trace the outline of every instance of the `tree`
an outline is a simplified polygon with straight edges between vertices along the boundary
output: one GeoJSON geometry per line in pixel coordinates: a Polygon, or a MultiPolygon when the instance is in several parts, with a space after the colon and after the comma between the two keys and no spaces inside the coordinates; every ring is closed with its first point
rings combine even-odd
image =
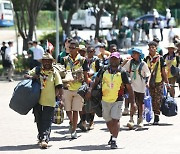
{"type": "MultiPolygon", "coordinates": [[[[84,3],[88,1],[89,0],[72,0],[74,1],[70,0],[62,0],[60,1],[59,12],[59,16],[62,28],[65,32],[66,36],[70,36],[70,25],[72,18],[73,14],[76,12],[77,12],[78,9],[82,7],[84,3]],[[63,13],[64,7],[66,3],[67,5],[67,2],[69,6],[67,7],[71,8],[69,10],[68,16],[66,21],[65,21],[63,13]]],[[[55,0],[51,0],[51,4],[55,7],[56,7],[56,4],[55,0]]]]}
{"type": "Polygon", "coordinates": [[[13,4],[15,13],[16,20],[17,22],[18,32],[21,36],[23,39],[23,50],[27,50],[28,48],[28,41],[32,40],[37,18],[37,16],[43,5],[45,1],[43,0],[11,0],[13,4]]]}
{"type": "Polygon", "coordinates": [[[95,37],[97,37],[98,39],[99,36],[100,22],[101,17],[104,11],[105,6],[106,2],[106,0],[92,0],[92,4],[94,9],[94,15],[96,19],[96,24],[95,33],[95,37]]]}
{"type": "Polygon", "coordinates": [[[113,26],[114,26],[118,25],[115,23],[117,23],[117,19],[116,21],[118,12],[120,5],[121,1],[119,0],[111,0],[111,4],[113,15],[113,19],[112,23],[113,21],[113,26]]]}

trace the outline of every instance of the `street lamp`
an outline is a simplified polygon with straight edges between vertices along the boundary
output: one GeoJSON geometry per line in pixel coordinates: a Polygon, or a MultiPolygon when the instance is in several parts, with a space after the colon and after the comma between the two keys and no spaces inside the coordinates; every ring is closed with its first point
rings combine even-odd
{"type": "Polygon", "coordinates": [[[55,56],[57,56],[55,58],[57,59],[59,52],[59,0],[56,0],[56,52],[55,56]]]}

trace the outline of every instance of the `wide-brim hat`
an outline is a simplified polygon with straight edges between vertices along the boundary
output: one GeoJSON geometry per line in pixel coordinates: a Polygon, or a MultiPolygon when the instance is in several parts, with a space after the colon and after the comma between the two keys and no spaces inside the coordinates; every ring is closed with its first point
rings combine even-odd
{"type": "Polygon", "coordinates": [[[141,49],[137,48],[130,48],[132,49],[128,50],[128,54],[132,55],[134,51],[135,52],[136,52],[140,54],[140,59],[144,59],[144,55],[141,49]]]}
{"type": "Polygon", "coordinates": [[[86,45],[79,45],[79,50],[84,51],[85,51],[86,53],[87,49],[85,46],[86,45]]]}
{"type": "Polygon", "coordinates": [[[170,69],[172,76],[179,76],[180,72],[180,68],[176,67],[173,65],[172,65],[170,69]]]}
{"type": "Polygon", "coordinates": [[[47,53],[45,53],[42,58],[42,60],[50,60],[55,61],[55,60],[51,54],[47,53]]]}
{"type": "Polygon", "coordinates": [[[170,43],[166,48],[166,49],[171,48],[175,48],[173,49],[177,50],[177,47],[173,44],[175,43],[170,43]]]}

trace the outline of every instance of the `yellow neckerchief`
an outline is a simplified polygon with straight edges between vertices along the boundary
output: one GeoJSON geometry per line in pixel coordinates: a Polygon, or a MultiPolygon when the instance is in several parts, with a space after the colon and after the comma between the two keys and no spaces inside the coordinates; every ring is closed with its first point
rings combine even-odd
{"type": "Polygon", "coordinates": [[[80,54],[76,54],[78,55],[75,57],[75,61],[71,56],[71,55],[68,56],[66,60],[67,60],[67,64],[66,69],[74,71],[71,69],[76,69],[74,67],[81,64],[80,63],[82,56],[81,58],[80,54]]]}
{"type": "Polygon", "coordinates": [[[47,81],[48,78],[50,74],[51,74],[55,71],[54,70],[52,67],[50,70],[46,70],[42,67],[41,71],[40,72],[40,80],[42,84],[42,88],[45,88],[47,81]]]}
{"type": "Polygon", "coordinates": [[[160,55],[156,52],[156,53],[153,57],[149,54],[150,59],[147,60],[147,64],[151,72],[153,71],[156,64],[159,60],[160,59],[160,55]]]}
{"type": "Polygon", "coordinates": [[[157,52],[153,57],[149,55],[150,59],[147,60],[147,64],[149,68],[151,73],[152,73],[152,72],[154,69],[157,63],[158,62],[159,62],[157,70],[155,82],[158,83],[162,81],[161,68],[160,60],[160,56],[157,52]]]}

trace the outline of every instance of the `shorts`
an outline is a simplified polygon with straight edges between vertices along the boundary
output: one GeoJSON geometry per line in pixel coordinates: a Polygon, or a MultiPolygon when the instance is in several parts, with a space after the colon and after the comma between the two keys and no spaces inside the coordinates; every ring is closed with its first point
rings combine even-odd
{"type": "Polygon", "coordinates": [[[81,96],[78,94],[77,95],[77,91],[65,90],[64,91],[63,95],[64,103],[65,111],[82,111],[83,104],[83,100],[81,96]]]}
{"type": "Polygon", "coordinates": [[[111,121],[113,119],[119,120],[121,118],[122,112],[122,107],[123,101],[118,101],[113,103],[109,103],[102,101],[102,111],[104,120],[107,122],[111,121]]]}
{"type": "Polygon", "coordinates": [[[176,77],[170,77],[172,78],[168,78],[169,84],[172,84],[174,86],[176,81],[176,77]]]}
{"type": "Polygon", "coordinates": [[[143,103],[144,97],[144,93],[135,92],[134,90],[135,101],[137,105],[142,105],[143,103]]]}
{"type": "Polygon", "coordinates": [[[145,34],[148,35],[149,35],[149,30],[145,30],[145,34]]]}

